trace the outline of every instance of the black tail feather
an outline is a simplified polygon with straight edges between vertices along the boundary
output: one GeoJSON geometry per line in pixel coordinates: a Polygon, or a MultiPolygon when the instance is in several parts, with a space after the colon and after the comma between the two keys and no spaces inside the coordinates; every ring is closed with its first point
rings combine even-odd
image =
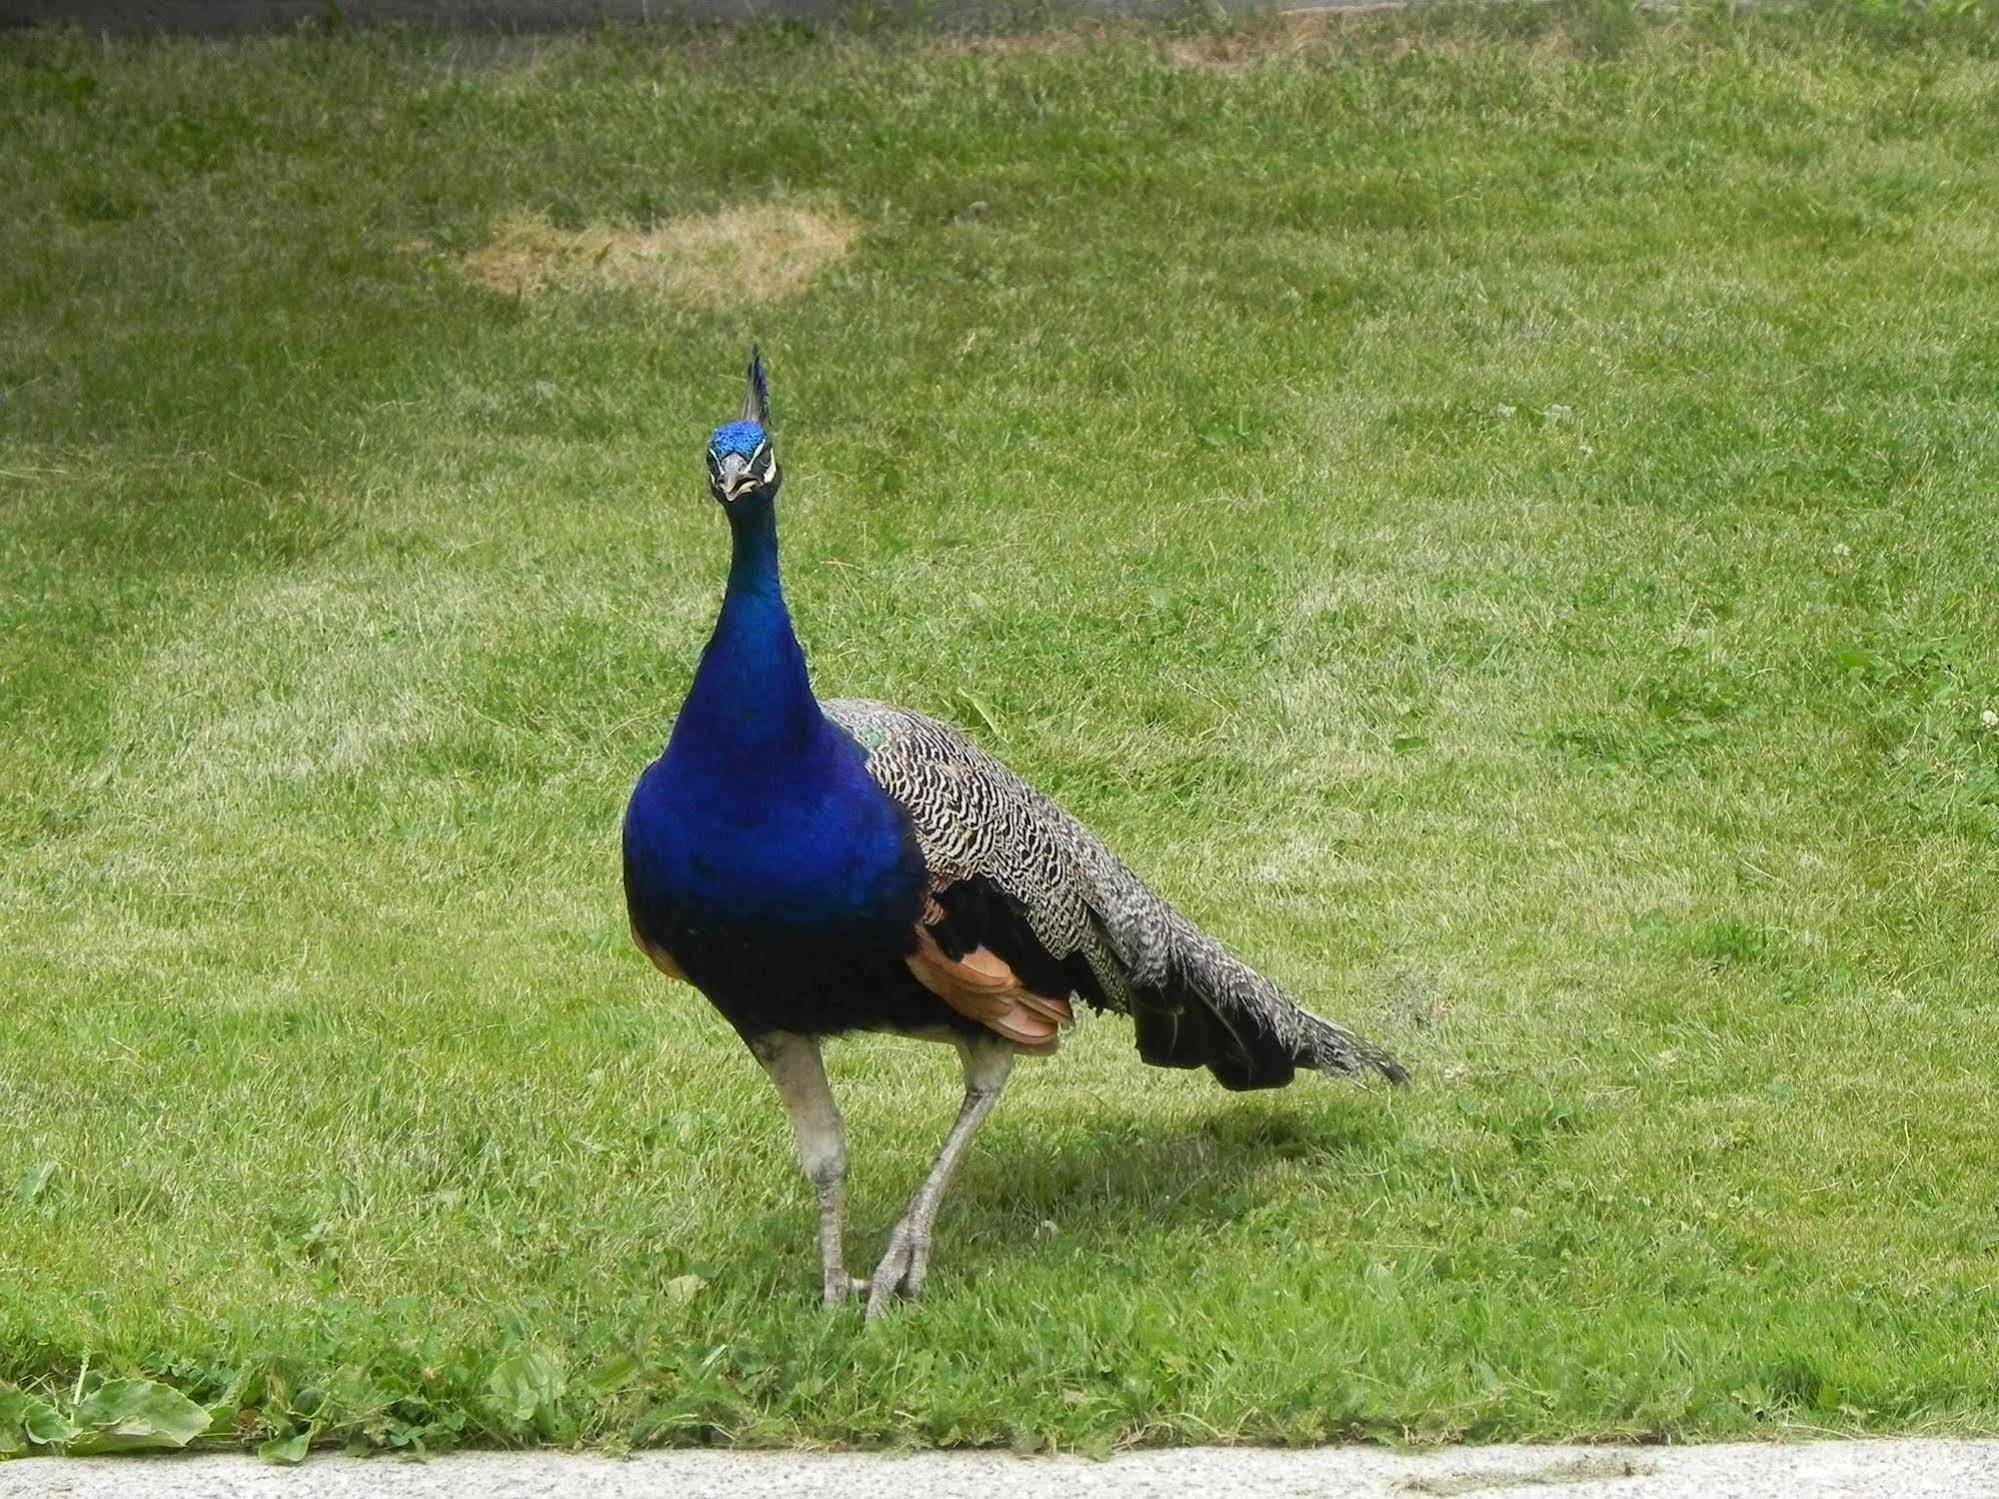
{"type": "Polygon", "coordinates": [[[1408,1083],[1407,1073],[1392,1057],[1338,1027],[1304,1011],[1294,1011],[1293,1037],[1282,1037],[1259,1015],[1226,1008],[1178,973],[1170,973],[1165,986],[1135,988],[1132,1009],[1139,1055],[1148,1065],[1186,1069],[1206,1067],[1223,1087],[1236,1091],[1276,1088],[1291,1083],[1299,1067],[1347,1075],[1377,1072],[1398,1086],[1408,1083]]]}

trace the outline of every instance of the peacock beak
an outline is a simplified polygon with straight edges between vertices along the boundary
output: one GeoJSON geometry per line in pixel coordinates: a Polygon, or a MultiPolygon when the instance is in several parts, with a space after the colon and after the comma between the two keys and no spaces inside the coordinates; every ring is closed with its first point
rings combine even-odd
{"type": "Polygon", "coordinates": [[[722,456],[718,473],[718,482],[723,498],[732,501],[751,484],[751,471],[748,459],[740,455],[731,453],[722,456]]]}

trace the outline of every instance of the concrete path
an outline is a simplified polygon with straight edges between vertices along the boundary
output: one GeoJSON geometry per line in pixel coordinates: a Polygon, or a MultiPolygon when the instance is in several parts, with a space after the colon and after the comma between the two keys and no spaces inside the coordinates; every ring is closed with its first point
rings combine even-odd
{"type": "Polygon", "coordinates": [[[1292,1451],[1203,1449],[1136,1453],[1101,1462],[978,1454],[867,1455],[694,1452],[649,1453],[624,1460],[548,1453],[452,1455],[425,1462],[322,1456],[288,1470],[236,1455],[0,1461],[0,1499],[668,1499],[1201,1499],[1423,1499],[1427,1496],[1547,1495],[1557,1499],[1999,1499],[1999,1443],[1908,1440],[1658,1448],[1461,1448],[1405,1455],[1362,1447],[1292,1451]]]}

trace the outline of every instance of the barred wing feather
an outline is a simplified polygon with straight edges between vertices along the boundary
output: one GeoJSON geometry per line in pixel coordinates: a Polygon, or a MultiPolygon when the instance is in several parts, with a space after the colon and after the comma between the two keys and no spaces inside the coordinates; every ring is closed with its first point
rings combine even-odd
{"type": "MultiPolygon", "coordinates": [[[[1262,1088],[1287,1084],[1298,1066],[1350,1076],[1378,1072],[1399,1084],[1407,1078],[1393,1059],[1348,1031],[1304,1010],[1152,891],[1079,822],[956,730],[913,711],[863,699],[824,702],[825,714],[864,748],[869,775],[908,812],[929,875],[931,898],[924,925],[940,932],[965,888],[992,886],[1041,951],[1030,954],[1044,978],[1035,988],[1048,1000],[1063,1000],[1072,986],[1091,1002],[1132,1016],[1142,1058],[1158,1066],[1208,1068],[1230,1088],[1262,1088]]],[[[1009,958],[1023,968],[1017,934],[1009,958]]]]}

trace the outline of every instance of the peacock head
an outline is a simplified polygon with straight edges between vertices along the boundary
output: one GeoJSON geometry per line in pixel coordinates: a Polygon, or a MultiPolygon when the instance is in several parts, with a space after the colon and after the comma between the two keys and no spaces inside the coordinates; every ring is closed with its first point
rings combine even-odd
{"type": "Polygon", "coordinates": [[[710,437],[706,457],[711,491],[724,506],[734,506],[753,499],[767,501],[775,497],[782,480],[765,424],[768,420],[768,392],[760,354],[754,347],[747,374],[747,388],[741,418],[718,427],[710,437]]]}

